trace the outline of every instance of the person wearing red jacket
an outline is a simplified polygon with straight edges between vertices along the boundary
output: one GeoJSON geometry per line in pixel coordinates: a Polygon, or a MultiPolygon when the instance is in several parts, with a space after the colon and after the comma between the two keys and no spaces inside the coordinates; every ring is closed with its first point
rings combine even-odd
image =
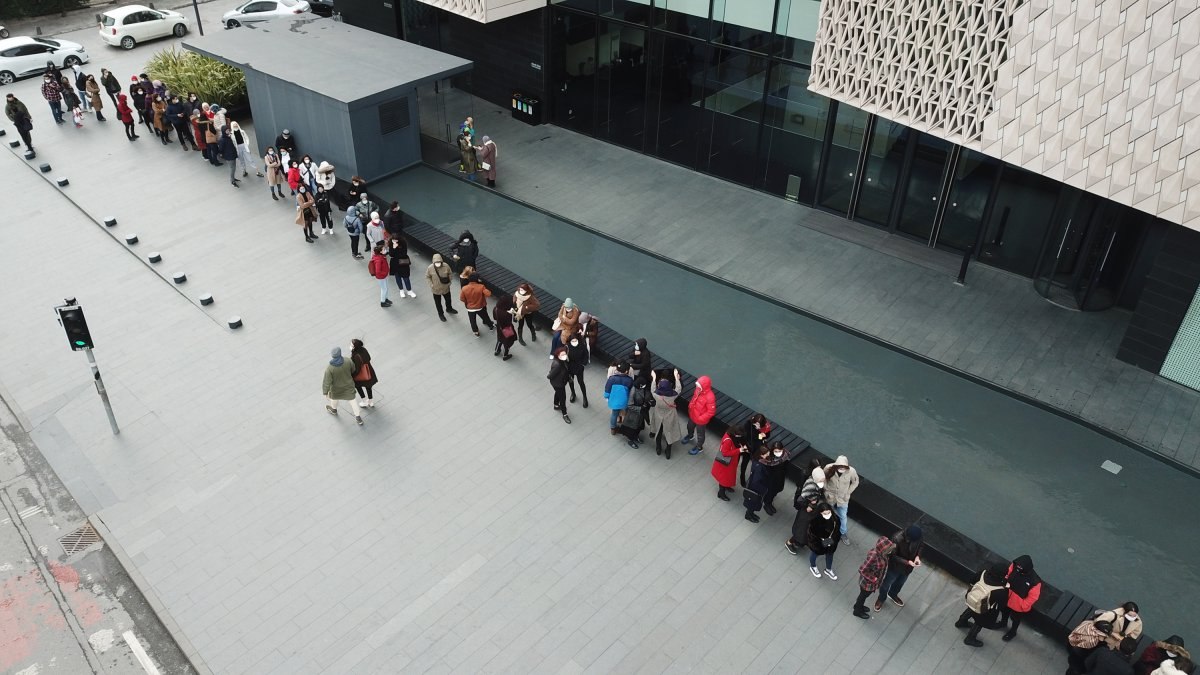
{"type": "Polygon", "coordinates": [[[703,375],[697,378],[694,392],[688,404],[688,411],[687,436],[680,440],[683,445],[690,443],[695,435],[696,446],[689,450],[689,454],[694,456],[702,452],[705,439],[705,426],[712,419],[716,412],[715,397],[711,388],[711,379],[707,376],[703,375]]]}
{"type": "Polygon", "coordinates": [[[388,288],[389,266],[387,257],[383,253],[384,242],[379,242],[374,247],[372,257],[368,263],[368,270],[370,274],[376,278],[380,288],[380,307],[389,307],[393,304],[388,298],[388,288]]]}
{"type": "Polygon", "coordinates": [[[724,501],[731,501],[725,491],[734,489],[736,485],[739,456],[747,450],[746,440],[741,432],[731,427],[723,436],[718,454],[712,466],[711,473],[718,483],[717,497],[724,501]]]}
{"type": "Polygon", "coordinates": [[[1031,557],[1027,555],[1021,555],[1013,560],[1008,569],[1006,577],[1009,591],[1006,604],[1001,610],[999,628],[1005,627],[1011,618],[1012,624],[1001,638],[1005,641],[1012,641],[1025,614],[1030,612],[1040,596],[1042,581],[1035,571],[1031,557]]]}
{"type": "Polygon", "coordinates": [[[128,105],[128,96],[122,93],[117,96],[116,108],[118,117],[124,126],[125,132],[128,140],[133,141],[140,137],[135,133],[135,124],[133,116],[133,109],[128,105]]]}

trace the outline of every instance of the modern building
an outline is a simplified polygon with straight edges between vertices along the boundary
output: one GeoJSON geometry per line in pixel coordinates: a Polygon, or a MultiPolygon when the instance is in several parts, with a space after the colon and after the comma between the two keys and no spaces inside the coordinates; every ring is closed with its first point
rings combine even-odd
{"type": "Polygon", "coordinates": [[[1133,311],[1118,358],[1200,389],[1200,91],[1200,3],[1194,0],[905,0],[338,0],[346,21],[471,59],[476,66],[467,90],[506,108],[516,92],[543,102],[535,114],[541,120],[943,249],[971,253],[978,261],[1028,277],[1036,291],[1055,303],[1089,312],[1118,307],[1133,311]]]}

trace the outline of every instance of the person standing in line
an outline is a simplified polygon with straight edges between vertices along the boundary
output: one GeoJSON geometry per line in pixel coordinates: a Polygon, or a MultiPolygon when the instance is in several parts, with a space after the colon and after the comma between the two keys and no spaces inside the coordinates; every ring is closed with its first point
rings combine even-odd
{"type": "Polygon", "coordinates": [[[1120,641],[1116,649],[1098,649],[1091,652],[1084,661],[1085,668],[1084,672],[1088,675],[1133,675],[1134,671],[1131,661],[1139,643],[1135,638],[1126,637],[1120,641]]]}
{"type": "Polygon", "coordinates": [[[117,115],[123,125],[128,141],[132,142],[141,137],[136,134],[136,129],[133,111],[129,105],[126,94],[122,93],[118,95],[116,107],[117,115]]]}
{"type": "Polygon", "coordinates": [[[209,162],[210,150],[206,141],[202,123],[203,116],[200,110],[191,110],[189,120],[191,133],[194,146],[202,153],[202,157],[209,162]]]}
{"type": "Polygon", "coordinates": [[[567,353],[565,349],[559,349],[552,357],[552,362],[547,377],[554,391],[553,406],[555,410],[561,412],[563,421],[568,424],[572,423],[566,407],[566,386],[568,379],[567,353]]]}
{"type": "Polygon", "coordinates": [[[730,427],[722,437],[721,443],[710,472],[718,484],[717,497],[724,501],[730,501],[727,491],[735,489],[737,463],[740,455],[747,451],[746,441],[740,430],[730,427]]]}
{"type": "Polygon", "coordinates": [[[86,85],[88,76],[84,73],[80,64],[71,65],[75,86],[82,110],[86,112],[90,110],[90,98],[88,94],[86,85]]]}
{"type": "Polygon", "coordinates": [[[128,94],[131,107],[137,112],[138,118],[138,124],[147,124],[143,112],[145,105],[146,94],[137,76],[131,76],[131,83],[128,88],[128,94]]]}
{"type": "Polygon", "coordinates": [[[103,122],[107,121],[102,112],[103,105],[101,94],[101,88],[99,84],[93,77],[95,76],[88,74],[85,79],[85,98],[87,98],[91,108],[95,111],[97,121],[103,122]]]}
{"type": "MultiPolygon", "coordinates": [[[[770,445],[766,463],[762,465],[762,470],[764,479],[763,508],[770,517],[778,512],[773,503],[774,498],[784,489],[786,482],[787,462],[790,458],[790,454],[781,442],[776,441],[770,445]]],[[[762,446],[765,450],[767,445],[762,446]]]]}
{"type": "Polygon", "coordinates": [[[479,253],[479,247],[478,242],[474,235],[468,230],[464,230],[459,236],[455,243],[450,248],[451,257],[454,262],[456,269],[460,272],[467,267],[477,267],[477,261],[479,253]]]}
{"type": "Polygon", "coordinates": [[[206,110],[202,110],[200,114],[197,118],[197,123],[203,135],[205,153],[204,155],[211,165],[218,166],[223,166],[224,163],[219,159],[219,136],[217,131],[213,126],[211,115],[206,110]]]}
{"type": "Polygon", "coordinates": [[[1190,659],[1191,655],[1185,647],[1184,639],[1177,635],[1172,635],[1164,640],[1154,642],[1147,646],[1134,666],[1136,675],[1149,675],[1166,661],[1176,659],[1181,657],[1190,659]]]}
{"type": "Polygon", "coordinates": [[[580,334],[576,333],[570,337],[566,346],[568,357],[568,369],[569,375],[568,384],[570,388],[570,402],[574,403],[577,399],[575,386],[578,382],[579,392],[582,396],[582,407],[588,409],[589,405],[584,377],[586,369],[590,362],[590,352],[580,334]]]}
{"type": "Polygon", "coordinates": [[[850,466],[846,455],[839,455],[835,461],[824,468],[827,479],[826,492],[839,517],[841,543],[850,544],[847,534],[848,504],[852,494],[859,484],[859,477],[856,470],[850,466]]]}
{"type": "MultiPolygon", "coordinates": [[[[154,106],[156,97],[152,90],[147,89],[144,97],[143,112],[143,117],[148,128],[161,140],[162,135],[156,124],[154,106]]],[[[214,134],[217,132],[214,128],[214,134]]],[[[219,140],[219,137],[213,143],[219,140]]]]}
{"type": "Polygon", "coordinates": [[[1071,631],[1067,638],[1068,648],[1068,662],[1067,675],[1081,675],[1085,669],[1085,659],[1090,653],[1104,644],[1104,638],[1111,633],[1112,627],[1108,622],[1091,619],[1085,619],[1071,631]]]}
{"type": "Polygon", "coordinates": [[[292,156],[297,155],[297,147],[295,139],[289,129],[284,128],[276,139],[275,146],[281,153],[285,152],[292,156]]]}
{"type": "Polygon", "coordinates": [[[495,326],[487,312],[487,298],[491,296],[491,293],[480,280],[478,274],[472,273],[469,278],[469,282],[460,292],[460,299],[463,303],[468,313],[469,324],[476,338],[480,337],[476,319],[481,319],[489,330],[495,330],[495,326]]]}
{"type": "Polygon", "coordinates": [[[604,394],[610,413],[610,435],[618,435],[617,426],[621,416],[628,405],[633,386],[633,380],[629,375],[630,365],[626,362],[622,361],[615,366],[615,370],[611,369],[605,385],[604,394]]]}
{"type": "Polygon", "coordinates": [[[826,503],[818,504],[816,512],[809,520],[806,530],[806,542],[810,550],[809,560],[811,573],[819,580],[821,573],[817,567],[817,560],[819,555],[824,555],[825,561],[824,574],[835,582],[838,578],[832,569],[832,560],[840,542],[838,535],[839,518],[834,512],[833,507],[826,503]]]}
{"type": "MultiPolygon", "coordinates": [[[[369,198],[366,187],[365,179],[356,175],[351,177],[351,184],[348,189],[347,193],[348,197],[348,201],[350,208],[355,208],[365,196],[369,198]]],[[[371,210],[375,210],[373,207],[371,210]]]]}
{"type": "Polygon", "coordinates": [[[651,410],[650,435],[655,438],[656,454],[670,460],[672,445],[684,437],[683,425],[678,414],[676,399],[678,395],[675,386],[679,379],[678,371],[674,370],[674,379],[667,377],[659,378],[657,372],[653,373],[654,395],[657,403],[651,410]]]}
{"type": "Polygon", "coordinates": [[[828,501],[825,494],[826,475],[819,464],[819,460],[813,460],[817,465],[809,470],[809,476],[797,490],[794,496],[794,506],[800,514],[811,514],[819,503],[828,501]]]}
{"type": "Polygon", "coordinates": [[[874,605],[874,611],[879,612],[883,608],[885,597],[889,597],[898,607],[904,607],[904,603],[899,594],[913,570],[921,565],[920,554],[923,547],[923,533],[919,525],[913,524],[892,536],[897,545],[891,559],[888,572],[880,589],[878,598],[874,605]]]}
{"type": "Polygon", "coordinates": [[[332,224],[331,206],[328,194],[322,186],[318,185],[314,197],[314,203],[321,226],[323,235],[334,235],[332,224]]]}
{"type": "MultiPolygon", "coordinates": [[[[746,519],[757,524],[760,520],[756,513],[770,503],[766,496],[771,492],[774,481],[774,474],[779,473],[787,459],[787,452],[781,443],[776,443],[773,447],[759,446],[757,458],[753,463],[749,484],[744,491],[743,505],[746,509],[746,519]]],[[[775,511],[773,506],[768,513],[772,516],[775,511]]]]}
{"type": "Polygon", "coordinates": [[[889,562],[891,555],[895,548],[895,544],[889,537],[881,536],[873,547],[868,553],[866,559],[859,569],[859,583],[860,591],[853,605],[853,615],[861,619],[870,619],[870,613],[865,605],[865,600],[873,593],[881,587],[884,578],[889,569],[889,562]]]}
{"type": "Polygon", "coordinates": [[[388,208],[382,216],[382,220],[384,224],[384,229],[389,239],[403,236],[403,214],[397,201],[392,201],[388,208]]]}
{"type": "Polygon", "coordinates": [[[359,246],[360,238],[363,233],[363,224],[356,210],[352,208],[346,212],[344,219],[344,225],[349,235],[352,255],[355,259],[363,259],[363,255],[359,253],[359,246]]]}
{"type": "Polygon", "coordinates": [[[466,179],[474,182],[476,181],[476,172],[478,168],[475,155],[475,151],[470,134],[463,130],[456,139],[460,155],[460,161],[459,172],[465,174],[466,179]]]}
{"type": "Polygon", "coordinates": [[[761,448],[765,447],[772,428],[770,422],[760,413],[754,413],[745,423],[743,431],[751,451],[743,456],[739,468],[739,482],[742,487],[746,487],[746,473],[748,468],[760,454],[761,448]]]}
{"type": "MultiPolygon", "coordinates": [[[[503,355],[502,360],[506,361],[512,358],[510,351],[516,340],[516,332],[513,321],[514,310],[511,298],[507,295],[501,295],[492,311],[496,327],[496,340],[494,355],[499,356],[503,348],[503,355]]],[[[572,395],[572,402],[575,396],[572,395]]],[[[568,361],[568,370],[570,365],[568,361]]]]}
{"type": "Polygon", "coordinates": [[[1003,607],[1008,595],[1008,586],[1005,578],[1006,574],[1004,566],[1000,564],[988,568],[981,572],[978,580],[970,588],[965,596],[966,608],[954,625],[958,628],[970,628],[963,641],[967,646],[978,647],[984,646],[982,642],[977,638],[983,628],[994,626],[998,615],[1003,607]]]}
{"type": "Polygon", "coordinates": [[[100,84],[108,94],[115,108],[118,104],[118,100],[117,95],[121,93],[122,89],[120,84],[112,73],[107,68],[102,68],[101,73],[100,84]]]}
{"type": "Polygon", "coordinates": [[[637,449],[641,440],[641,432],[647,425],[650,410],[655,406],[655,400],[649,388],[649,383],[640,381],[635,379],[633,388],[631,392],[630,401],[619,422],[618,432],[627,438],[629,447],[637,449]]]}
{"type": "Polygon", "coordinates": [[[64,123],[64,119],[62,105],[62,96],[60,84],[51,75],[47,74],[44,79],[41,89],[42,96],[47,102],[52,113],[53,118],[58,125],[64,123]]]}
{"type": "Polygon", "coordinates": [[[353,207],[357,210],[361,219],[363,220],[364,224],[378,218],[378,212],[375,203],[369,199],[369,195],[364,190],[359,194],[357,202],[355,202],[353,207]]]}
{"type": "Polygon", "coordinates": [[[378,212],[373,211],[369,213],[369,219],[366,223],[365,232],[369,246],[373,248],[378,244],[386,244],[385,235],[380,217],[378,212]]]}
{"type": "Polygon", "coordinates": [[[322,161],[319,165],[317,171],[317,181],[319,186],[323,188],[330,196],[332,202],[342,209],[343,203],[336,191],[336,182],[335,167],[326,161],[322,161]]]}
{"type": "Polygon", "coordinates": [[[303,184],[300,173],[297,160],[289,160],[287,164],[286,180],[292,195],[296,195],[300,186],[303,184]]]}
{"type": "Polygon", "coordinates": [[[297,212],[295,220],[295,224],[300,225],[304,233],[306,242],[312,243],[318,239],[313,231],[312,225],[315,220],[315,203],[313,197],[307,193],[307,187],[300,186],[296,196],[297,212]]]}
{"type": "Polygon", "coordinates": [[[449,265],[443,259],[440,253],[433,253],[432,262],[427,268],[425,276],[430,288],[439,318],[442,322],[446,322],[445,313],[455,314],[459,313],[452,307],[451,296],[451,278],[452,272],[449,265]],[[445,306],[443,311],[443,301],[445,306]]]}
{"type": "Polygon", "coordinates": [[[522,347],[526,345],[523,335],[527,322],[531,341],[536,341],[536,332],[533,322],[532,316],[541,306],[532,287],[528,282],[524,282],[518,286],[513,295],[513,302],[515,309],[514,317],[517,321],[517,338],[522,347]]]}
{"type": "Polygon", "coordinates": [[[362,408],[373,408],[373,386],[378,383],[377,374],[371,362],[371,357],[362,340],[352,339],[351,358],[354,370],[354,385],[361,402],[362,408]]]}
{"type": "Polygon", "coordinates": [[[1000,627],[1005,627],[1011,619],[1012,625],[1002,637],[1002,641],[1011,641],[1015,636],[1025,614],[1031,611],[1040,595],[1042,584],[1040,577],[1036,574],[1031,557],[1027,555],[1018,556],[1010,565],[1006,575],[1008,587],[1008,596],[1005,605],[1001,608],[1000,627]]]}
{"type": "Polygon", "coordinates": [[[649,386],[652,379],[652,354],[647,347],[648,341],[644,337],[636,339],[628,359],[635,374],[634,377],[635,381],[649,386]]]}
{"type": "Polygon", "coordinates": [[[283,198],[282,185],[285,181],[285,179],[281,161],[274,147],[268,146],[265,151],[263,159],[266,172],[266,181],[273,200],[277,201],[283,198]]]}
{"type": "Polygon", "coordinates": [[[234,144],[237,150],[237,159],[242,168],[242,177],[248,177],[249,173],[249,169],[254,168],[257,177],[263,177],[263,173],[259,171],[251,153],[249,147],[249,137],[248,133],[242,130],[238,122],[232,121],[229,125],[234,144]]]}
{"type": "Polygon", "coordinates": [[[487,186],[494,189],[496,185],[498,154],[496,145],[489,136],[485,135],[481,146],[476,146],[476,149],[479,166],[486,178],[487,186]]]}
{"type": "MultiPolygon", "coordinates": [[[[230,183],[236,188],[240,188],[240,182],[236,176],[237,163],[236,162],[238,155],[236,146],[232,138],[228,127],[221,128],[221,137],[218,145],[220,154],[222,158],[225,162],[230,164],[230,183]]],[[[311,222],[306,225],[311,230],[311,222]]],[[[307,200],[311,203],[311,197],[307,200]]],[[[163,133],[165,138],[166,132],[163,133]]]]}
{"type": "Polygon", "coordinates": [[[13,95],[10,92],[6,97],[5,113],[8,119],[13,123],[26,147],[29,152],[34,152],[31,139],[31,135],[32,125],[31,116],[26,106],[13,95]]]}
{"type": "Polygon", "coordinates": [[[410,277],[411,273],[411,260],[409,256],[407,242],[402,236],[391,237],[388,243],[388,250],[390,267],[400,294],[402,298],[406,295],[414,299],[417,295],[412,290],[410,277]]]}
{"type": "Polygon", "coordinates": [[[552,327],[554,334],[552,338],[551,349],[552,353],[565,343],[566,339],[577,332],[581,312],[572,299],[568,297],[564,301],[559,310],[552,327]]]}
{"type": "Polygon", "coordinates": [[[353,363],[343,358],[341,347],[334,347],[331,352],[331,358],[325,370],[322,387],[322,393],[326,398],[326,411],[333,415],[338,415],[338,401],[348,401],[352,412],[358,425],[362,426],[363,422],[360,410],[356,400],[356,392],[353,379],[354,371],[353,363]]]}
{"type": "Polygon", "coordinates": [[[152,100],[151,107],[156,135],[159,137],[162,144],[167,145],[172,143],[169,137],[169,123],[167,117],[167,103],[161,96],[156,94],[152,100]]]}
{"type": "Polygon", "coordinates": [[[700,454],[703,450],[706,432],[706,426],[716,413],[715,396],[711,387],[711,380],[707,375],[702,375],[697,378],[694,391],[688,405],[689,418],[687,424],[687,434],[680,442],[685,445],[691,443],[694,435],[696,444],[688,453],[694,456],[700,454]]]}
{"type": "Polygon", "coordinates": [[[373,253],[372,257],[368,263],[368,271],[377,280],[380,290],[380,306],[384,308],[390,307],[393,303],[388,298],[388,280],[389,270],[388,261],[383,251],[384,247],[384,243],[380,242],[373,247],[373,253]]]}
{"type": "Polygon", "coordinates": [[[1112,630],[1105,640],[1106,644],[1110,650],[1118,649],[1122,640],[1127,637],[1138,639],[1142,635],[1143,627],[1137,603],[1130,601],[1115,609],[1099,612],[1094,619],[1110,622],[1112,630]]]}
{"type": "Polygon", "coordinates": [[[214,102],[210,107],[210,111],[212,114],[212,119],[215,129],[222,129],[228,126],[225,109],[214,102]]]}
{"type": "Polygon", "coordinates": [[[180,100],[178,96],[172,95],[169,100],[166,111],[166,115],[170,126],[174,130],[183,151],[188,152],[188,142],[192,135],[189,128],[190,108],[180,100]]]}
{"type": "Polygon", "coordinates": [[[316,174],[317,166],[313,164],[311,156],[303,155],[298,166],[301,184],[307,186],[310,193],[315,193],[316,189],[316,174]]]}
{"type": "Polygon", "coordinates": [[[78,128],[82,128],[82,111],[80,98],[71,87],[68,77],[64,75],[60,82],[60,88],[62,95],[63,104],[67,112],[71,114],[74,125],[78,128]]]}

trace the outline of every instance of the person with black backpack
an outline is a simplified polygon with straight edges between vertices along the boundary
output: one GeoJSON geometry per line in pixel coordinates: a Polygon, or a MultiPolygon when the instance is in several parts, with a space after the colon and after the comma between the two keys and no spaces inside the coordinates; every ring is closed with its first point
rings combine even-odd
{"type": "Polygon", "coordinates": [[[958,628],[970,628],[962,643],[974,647],[980,647],[984,645],[977,637],[984,627],[991,627],[996,623],[998,615],[1008,596],[1007,570],[1003,564],[991,566],[981,573],[978,581],[969,588],[965,595],[966,608],[954,625],[958,628]]]}

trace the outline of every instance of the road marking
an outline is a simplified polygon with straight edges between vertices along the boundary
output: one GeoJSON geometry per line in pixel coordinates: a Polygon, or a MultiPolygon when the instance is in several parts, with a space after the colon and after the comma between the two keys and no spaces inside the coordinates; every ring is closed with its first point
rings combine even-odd
{"type": "Polygon", "coordinates": [[[18,514],[22,520],[27,519],[31,516],[36,514],[42,510],[42,505],[35,505],[19,512],[18,514]]]}
{"type": "Polygon", "coordinates": [[[1101,468],[1112,473],[1113,475],[1119,474],[1123,467],[1109,460],[1105,460],[1101,466],[1101,468]]]}
{"type": "Polygon", "coordinates": [[[14,675],[38,675],[40,671],[38,664],[34,664],[22,670],[15,673],[14,675]]]}
{"type": "Polygon", "coordinates": [[[103,653],[113,646],[115,638],[113,629],[103,629],[92,634],[88,639],[93,649],[99,653],[103,653]]]}
{"type": "Polygon", "coordinates": [[[154,664],[137,638],[132,631],[126,631],[121,635],[132,651],[135,657],[148,675],[160,675],[160,672],[154,664]]]}

